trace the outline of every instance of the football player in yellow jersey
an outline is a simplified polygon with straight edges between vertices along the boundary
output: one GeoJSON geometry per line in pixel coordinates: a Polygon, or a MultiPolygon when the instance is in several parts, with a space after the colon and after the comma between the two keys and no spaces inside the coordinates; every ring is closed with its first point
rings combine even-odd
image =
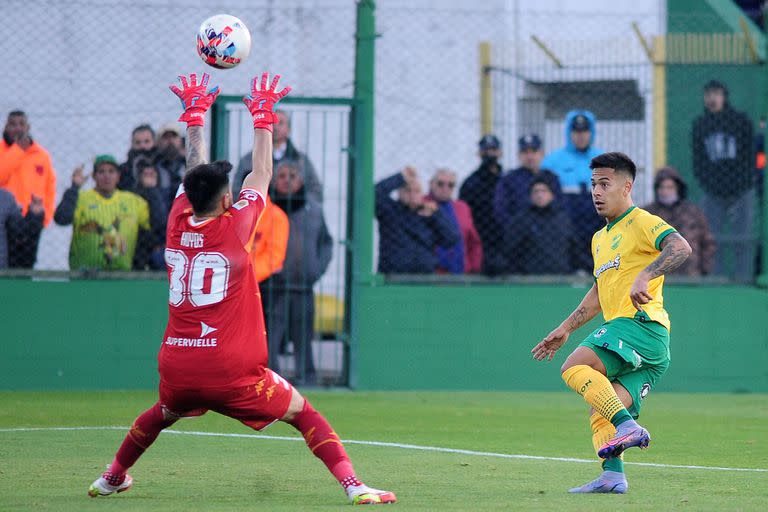
{"type": "Polygon", "coordinates": [[[623,450],[636,446],[644,448],[650,444],[650,434],[637,423],[642,401],[669,366],[669,317],[664,309],[662,291],[664,275],[681,265],[692,252],[688,242],[662,219],[634,206],[631,195],[637,168],[628,156],[615,152],[600,155],[592,159],[590,166],[592,170],[591,186],[593,202],[598,214],[606,219],[607,225],[593,236],[592,249],[595,282],[575,311],[531,350],[536,360],[551,360],[568,339],[571,333],[602,312],[605,322],[585,339],[567,358],[561,369],[562,377],[568,386],[581,395],[590,406],[590,420],[595,450],[602,460],[603,472],[596,480],[568,491],[575,493],[626,493],[628,488],[622,457],[623,450]]]}

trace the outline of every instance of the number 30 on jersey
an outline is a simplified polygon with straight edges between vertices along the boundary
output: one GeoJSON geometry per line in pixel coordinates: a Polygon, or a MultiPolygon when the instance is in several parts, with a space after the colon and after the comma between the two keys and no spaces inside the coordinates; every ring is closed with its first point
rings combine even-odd
{"type": "Polygon", "coordinates": [[[223,301],[226,296],[229,282],[230,264],[225,256],[217,252],[201,252],[195,255],[190,262],[185,253],[174,249],[165,249],[165,260],[170,269],[169,303],[173,306],[180,307],[186,299],[195,307],[211,305],[223,301]],[[206,277],[210,277],[210,284],[209,289],[205,291],[206,277]]]}

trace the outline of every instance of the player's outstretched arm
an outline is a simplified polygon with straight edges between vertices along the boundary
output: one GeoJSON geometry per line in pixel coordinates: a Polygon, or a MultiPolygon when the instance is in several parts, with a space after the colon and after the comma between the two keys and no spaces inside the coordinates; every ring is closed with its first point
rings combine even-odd
{"type": "Polygon", "coordinates": [[[273,171],[272,125],[278,122],[279,118],[274,112],[276,104],[290,92],[291,88],[287,86],[281,90],[277,90],[280,75],[275,75],[270,85],[269,74],[265,72],[261,75],[260,82],[258,77],[252,78],[250,95],[242,98],[252,116],[254,129],[254,143],[252,155],[252,171],[244,179],[242,189],[253,189],[266,196],[273,171]]]}
{"type": "Polygon", "coordinates": [[[208,162],[208,153],[204,138],[204,128],[205,114],[214,102],[219,93],[219,87],[208,88],[210,77],[207,73],[203,74],[198,84],[196,73],[192,73],[188,77],[184,75],[179,76],[181,88],[175,85],[169,86],[170,90],[179,97],[182,105],[183,112],[178,121],[187,123],[186,140],[186,171],[200,164],[208,162]]]}
{"type": "Polygon", "coordinates": [[[577,308],[555,329],[551,332],[530,351],[535,359],[540,361],[545,359],[552,360],[555,354],[567,341],[571,333],[588,322],[598,314],[601,310],[597,288],[597,284],[593,284],[577,308]]]}
{"type": "Polygon", "coordinates": [[[642,311],[642,305],[646,304],[654,298],[648,292],[648,287],[649,281],[674,270],[681,266],[690,255],[692,250],[687,241],[678,233],[671,233],[664,238],[660,244],[661,252],[657,258],[641,272],[637,276],[630,291],[630,299],[637,310],[642,311]]]}
{"type": "Polygon", "coordinates": [[[198,165],[209,162],[207,147],[204,138],[204,130],[202,126],[188,126],[186,132],[186,165],[185,172],[193,168],[198,165]]]}

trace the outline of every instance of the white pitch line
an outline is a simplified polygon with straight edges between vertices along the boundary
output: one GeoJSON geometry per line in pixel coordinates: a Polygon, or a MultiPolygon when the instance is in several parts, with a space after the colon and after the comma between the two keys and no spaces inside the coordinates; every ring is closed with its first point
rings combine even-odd
{"type": "MultiPolygon", "coordinates": [[[[539,456],[520,454],[510,454],[409,444],[375,441],[341,440],[346,444],[351,444],[405,449],[498,458],[581,463],[595,464],[596,459],[589,459],[539,456]]],[[[192,431],[182,431],[167,429],[162,433],[196,436],[241,438],[303,442],[303,437],[274,436],[259,434],[220,433],[214,432],[192,431]]],[[[733,472],[749,472],[768,473],[768,469],[758,468],[740,468],[693,465],[682,465],[640,462],[624,462],[630,465],[660,468],[705,470],[733,472]]],[[[51,431],[73,431],[126,430],[130,427],[116,426],[80,426],[78,427],[34,427],[0,428],[0,433],[51,431]]]]}

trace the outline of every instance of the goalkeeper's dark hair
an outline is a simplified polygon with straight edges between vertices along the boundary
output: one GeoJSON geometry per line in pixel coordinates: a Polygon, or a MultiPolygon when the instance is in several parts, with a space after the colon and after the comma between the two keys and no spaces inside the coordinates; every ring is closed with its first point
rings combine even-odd
{"type": "Polygon", "coordinates": [[[229,188],[229,180],[228,175],[233,166],[227,161],[219,160],[211,163],[201,164],[188,171],[184,177],[183,182],[185,192],[196,215],[204,215],[215,211],[219,200],[229,188]]]}
{"type": "Polygon", "coordinates": [[[604,168],[608,168],[612,169],[616,172],[622,172],[630,176],[632,181],[634,182],[636,175],[636,165],[626,154],[619,152],[607,152],[593,158],[590,163],[590,169],[604,168]]]}

